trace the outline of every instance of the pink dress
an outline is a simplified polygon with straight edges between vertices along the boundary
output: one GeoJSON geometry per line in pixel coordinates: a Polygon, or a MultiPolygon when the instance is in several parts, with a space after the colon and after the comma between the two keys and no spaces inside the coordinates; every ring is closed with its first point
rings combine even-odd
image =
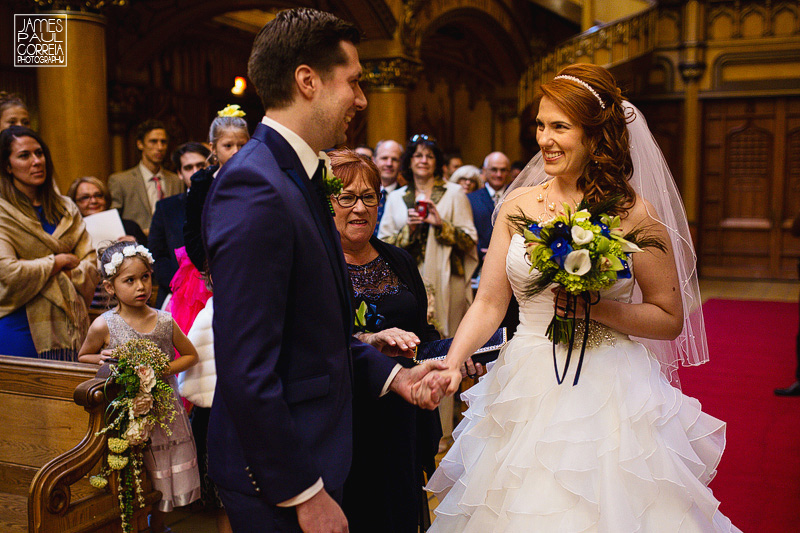
{"type": "MultiPolygon", "coordinates": [[[[185,506],[200,498],[200,481],[196,449],[188,418],[177,394],[178,387],[175,377],[171,376],[168,381],[174,392],[174,405],[177,414],[174,421],[170,424],[171,435],[167,435],[159,425],[152,431],[150,443],[144,450],[144,463],[155,490],[161,491],[162,497],[158,504],[158,511],[169,512],[175,507],[185,506]]],[[[108,325],[111,340],[107,349],[112,349],[134,339],[144,339],[154,341],[162,351],[170,356],[175,353],[172,341],[172,318],[168,312],[159,311],[156,325],[150,333],[141,333],[129,326],[113,309],[102,314],[108,325]]]]}
{"type": "Polygon", "coordinates": [[[196,317],[205,306],[212,294],[206,287],[201,274],[191,262],[184,247],[174,249],[179,266],[170,284],[172,292],[172,297],[167,307],[167,311],[171,312],[175,321],[184,333],[188,333],[196,317]]]}

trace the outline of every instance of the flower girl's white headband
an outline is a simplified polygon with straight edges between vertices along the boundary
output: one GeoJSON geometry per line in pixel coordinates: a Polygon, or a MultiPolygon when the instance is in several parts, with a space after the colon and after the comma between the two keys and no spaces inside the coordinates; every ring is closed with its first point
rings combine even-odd
{"type": "Polygon", "coordinates": [[[574,76],[568,75],[558,75],[554,79],[566,79],[577,83],[583,86],[594,95],[602,109],[606,107],[602,99],[599,94],[591,85],[584,81],[574,76]]]}
{"type": "Polygon", "coordinates": [[[111,257],[110,261],[103,266],[107,277],[111,277],[116,275],[118,269],[125,259],[130,257],[139,256],[151,265],[155,262],[149,250],[142,245],[130,245],[123,248],[121,252],[115,252],[111,257]]]}

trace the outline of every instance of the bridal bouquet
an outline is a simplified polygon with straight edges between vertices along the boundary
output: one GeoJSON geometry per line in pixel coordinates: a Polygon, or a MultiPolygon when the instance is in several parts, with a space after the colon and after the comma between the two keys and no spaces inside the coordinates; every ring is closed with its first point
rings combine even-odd
{"type": "Polygon", "coordinates": [[[169,360],[153,341],[137,339],[126,342],[114,350],[112,355],[119,361],[113,366],[107,382],[116,384],[120,390],[118,395],[110,404],[107,410],[108,423],[98,434],[108,434],[106,463],[97,475],[90,477],[90,483],[97,488],[105,487],[111,474],[116,473],[118,481],[118,493],[123,532],[131,532],[134,494],[140,507],[144,504],[143,489],[141,483],[143,452],[149,441],[152,430],[159,425],[168,434],[172,433],[168,426],[176,417],[173,399],[173,388],[161,377],[168,370],[169,360]]]}
{"type": "MultiPolygon", "coordinates": [[[[531,273],[535,270],[539,273],[531,278],[525,291],[525,296],[530,297],[537,295],[554,283],[562,286],[569,294],[567,310],[575,311],[578,297],[584,299],[586,312],[583,344],[574,383],[577,384],[590,327],[589,319],[592,302],[591,292],[608,288],[619,279],[632,277],[629,266],[630,255],[647,247],[653,247],[666,251],[660,239],[647,236],[644,228],[638,228],[623,235],[620,216],[611,216],[605,213],[618,202],[616,198],[592,206],[583,202],[574,210],[565,202],[563,214],[541,223],[530,219],[521,212],[508,218],[525,239],[526,255],[531,265],[531,273]]],[[[560,375],[556,364],[556,375],[559,385],[563,380],[568,368],[576,331],[576,319],[559,316],[556,312],[547,329],[547,336],[552,342],[555,362],[555,345],[567,343],[569,347],[563,376],[560,375]]]]}

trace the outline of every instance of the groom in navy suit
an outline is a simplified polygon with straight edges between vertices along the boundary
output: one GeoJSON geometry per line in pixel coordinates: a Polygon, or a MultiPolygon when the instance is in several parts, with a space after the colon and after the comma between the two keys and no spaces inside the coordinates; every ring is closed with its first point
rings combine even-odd
{"type": "Polygon", "coordinates": [[[248,143],[225,165],[211,187],[203,215],[204,233],[215,297],[214,329],[217,384],[208,431],[209,471],[218,488],[235,532],[305,531],[345,531],[348,523],[338,504],[352,457],[352,392],[355,380],[375,394],[397,393],[410,402],[433,409],[446,383],[434,388],[413,387],[434,365],[403,369],[391,359],[352,338],[353,319],[348,272],[329,208],[324,149],[345,142],[349,121],[368,104],[359,86],[361,68],[355,46],[360,37],[356,27],[327,13],[305,8],[280,12],[256,37],[247,70],[267,112],[248,143]]]}

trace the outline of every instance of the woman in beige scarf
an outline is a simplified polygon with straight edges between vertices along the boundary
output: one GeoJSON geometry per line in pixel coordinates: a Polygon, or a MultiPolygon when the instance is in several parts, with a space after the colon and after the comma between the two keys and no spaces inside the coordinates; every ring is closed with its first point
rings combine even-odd
{"type": "Polygon", "coordinates": [[[76,205],[55,191],[53,181],[53,166],[48,147],[35,131],[19,126],[13,126],[0,133],[0,340],[0,354],[74,361],[88,327],[87,307],[99,278],[96,266],[96,254],[76,205]]]}

